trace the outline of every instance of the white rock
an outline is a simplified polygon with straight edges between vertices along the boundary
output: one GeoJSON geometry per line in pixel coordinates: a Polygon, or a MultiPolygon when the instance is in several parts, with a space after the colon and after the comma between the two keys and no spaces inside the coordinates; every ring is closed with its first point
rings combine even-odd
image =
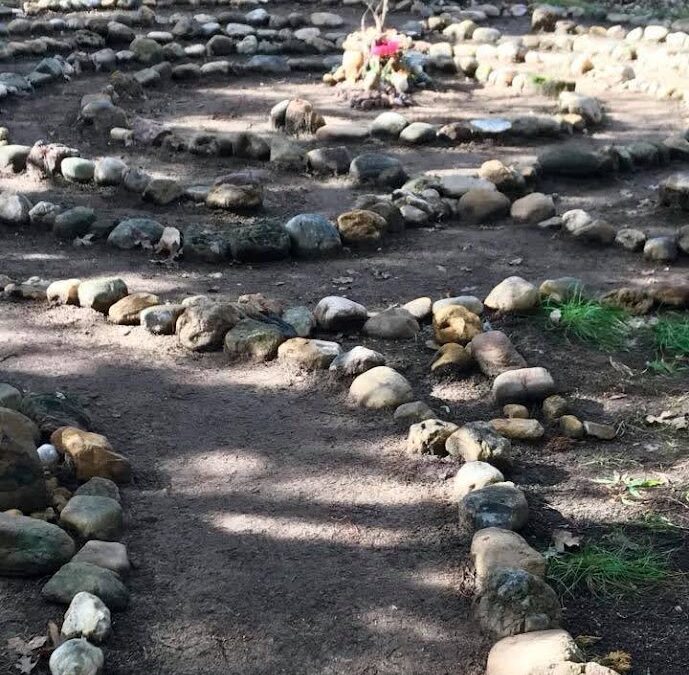
{"type": "Polygon", "coordinates": [[[395,407],[412,400],[412,388],[408,381],[400,374],[392,368],[385,366],[378,366],[358,376],[353,382],[349,391],[351,399],[359,406],[376,409],[395,407]]]}
{"type": "Polygon", "coordinates": [[[327,296],[320,300],[314,311],[315,318],[320,328],[331,331],[335,331],[360,328],[367,319],[367,311],[364,306],[347,298],[339,296],[327,296]]]}
{"type": "Polygon", "coordinates": [[[86,639],[76,638],[65,642],[56,649],[50,657],[49,664],[51,675],[100,675],[104,662],[103,653],[99,648],[90,644],[86,639]]]}
{"type": "Polygon", "coordinates": [[[90,593],[82,591],[76,594],[68,607],[61,630],[62,636],[68,639],[82,637],[92,642],[100,643],[109,636],[111,629],[111,620],[110,611],[98,597],[90,593]]]}

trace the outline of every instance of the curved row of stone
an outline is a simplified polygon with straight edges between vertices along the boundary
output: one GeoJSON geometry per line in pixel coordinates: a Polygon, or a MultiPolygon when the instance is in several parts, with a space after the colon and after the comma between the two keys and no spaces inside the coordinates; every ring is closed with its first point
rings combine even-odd
{"type": "MultiPolygon", "coordinates": [[[[348,391],[353,404],[375,410],[393,410],[397,423],[410,425],[406,449],[412,453],[448,454],[464,461],[454,480],[462,521],[475,531],[471,549],[477,576],[477,617],[483,630],[500,639],[489,654],[487,675],[545,675],[547,667],[561,663],[582,663],[582,656],[568,633],[558,629],[561,613],[558,597],[544,582],[545,560],[514,531],[522,529],[528,520],[528,506],[522,491],[503,477],[511,465],[511,442],[535,440],[545,435],[544,425],[529,416],[527,405],[542,402],[543,417],[568,437],[615,438],[615,428],[577,418],[569,413],[567,400],[555,394],[556,386],[546,368],[530,368],[504,332],[484,329],[481,317],[485,308],[498,313],[529,312],[538,306],[540,297],[562,300],[581,289],[581,283],[569,278],[545,281],[539,288],[515,276],[500,282],[483,301],[469,295],[433,301],[421,297],[401,307],[371,314],[364,306],[346,298],[333,296],[323,298],[312,312],[304,306],[288,308],[259,294],[243,296],[235,302],[199,296],[188,298],[178,305],[163,305],[150,293],[131,293],[120,279],[56,281],[49,286],[36,282],[50,302],[75,303],[106,313],[111,322],[128,325],[140,324],[154,334],[176,334],[181,345],[196,352],[222,348],[231,359],[267,360],[275,358],[305,370],[328,370],[339,378],[353,378],[348,391]],[[470,422],[460,427],[441,419],[422,401],[415,401],[411,384],[399,373],[385,365],[385,356],[361,345],[343,353],[339,343],[310,337],[312,332],[358,334],[394,340],[415,338],[430,319],[438,350],[431,369],[434,376],[458,377],[476,368],[493,380],[493,394],[505,417],[487,422],[470,422]],[[524,662],[514,658],[535,649],[537,654],[524,662]]],[[[580,672],[604,674],[582,664],[580,672]]]]}
{"type": "Polygon", "coordinates": [[[105,660],[100,645],[111,635],[111,611],[125,610],[129,600],[129,593],[124,583],[130,567],[125,545],[119,542],[124,528],[124,515],[117,483],[128,483],[131,477],[131,467],[127,458],[115,451],[106,437],[89,431],[91,424],[89,416],[77,402],[61,392],[42,394],[23,392],[8,384],[0,383],[0,450],[3,460],[0,472],[0,576],[29,577],[52,575],[42,589],[42,596],[49,602],[68,605],[60,631],[60,638],[51,655],[49,664],[51,675],[69,675],[75,672],[99,673],[105,660]]]}

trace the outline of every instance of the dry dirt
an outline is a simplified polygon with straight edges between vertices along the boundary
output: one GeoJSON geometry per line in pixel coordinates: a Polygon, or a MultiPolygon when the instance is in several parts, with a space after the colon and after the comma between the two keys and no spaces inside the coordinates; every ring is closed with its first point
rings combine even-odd
{"type": "MultiPolygon", "coordinates": [[[[412,458],[404,453],[405,431],[395,428],[389,416],[365,414],[346,405],[345,388],[326,377],[298,374],[279,365],[230,365],[221,354],[197,355],[182,350],[172,337],[152,337],[139,328],[112,326],[97,314],[76,308],[4,303],[0,305],[0,379],[36,391],[62,389],[80,396],[89,405],[98,429],[134,461],[135,481],[123,494],[128,523],[125,540],[135,566],[130,580],[131,608],[114,618],[114,635],[106,648],[107,672],[115,675],[225,673],[480,675],[490,643],[472,620],[466,564],[470,533],[460,530],[450,498],[452,463],[412,458]]],[[[135,290],[154,291],[165,299],[212,291],[230,295],[260,292],[292,304],[313,304],[325,294],[343,293],[375,310],[422,295],[471,293],[482,297],[501,279],[514,273],[534,281],[575,274],[597,289],[689,276],[687,259],[667,269],[615,248],[595,249],[561,236],[503,223],[477,228],[453,222],[388,238],[377,251],[347,251],[337,259],[218,267],[183,262],[172,270],[150,262],[147,253],[124,253],[103,247],[75,248],[40,232],[0,230],[0,273],[53,278],[119,275],[135,290]]],[[[553,526],[567,523],[588,535],[618,530],[644,508],[628,509],[591,481],[618,466],[666,471],[677,485],[689,482],[685,438],[652,432],[639,423],[645,412],[658,413],[686,393],[686,377],[655,378],[643,373],[646,353],[614,355],[636,371],[630,378],[612,367],[607,356],[544,332],[540,318],[497,320],[531,364],[549,367],[578,410],[596,420],[626,421],[625,434],[613,444],[582,442],[560,452],[548,445],[519,446],[513,479],[527,490],[533,515],[525,536],[543,549],[553,526]]],[[[611,603],[584,594],[566,601],[564,626],[574,634],[600,635],[599,653],[621,648],[634,656],[634,675],[678,675],[689,671],[687,586],[680,580],[648,596],[611,603]]],[[[350,112],[315,76],[299,75],[169,87],[137,105],[141,112],[191,128],[264,130],[268,107],[285,96],[306,96],[330,119],[371,119],[376,113],[350,112]]],[[[87,157],[119,153],[129,162],[194,184],[254,163],[109,147],[97,133],[75,126],[79,98],[102,87],[107,76],[95,75],[47,88],[41,98],[7,103],[3,120],[17,143],[49,138],[78,146],[87,157]]],[[[620,177],[606,181],[557,181],[542,188],[560,194],[559,211],[579,207],[600,213],[618,225],[632,224],[653,231],[672,231],[684,218],[656,207],[654,187],[670,167],[620,177]]],[[[419,396],[456,423],[495,416],[486,381],[478,376],[455,382],[430,381],[425,335],[404,344],[369,341],[412,381],[419,396]]],[[[61,186],[21,177],[1,180],[0,185],[37,198],[94,206],[105,220],[146,213],[168,225],[223,220],[189,204],[152,209],[119,190],[61,186]]],[[[440,77],[439,91],[424,92],[409,117],[437,122],[519,110],[553,111],[549,99],[513,97],[440,77]]],[[[585,141],[598,144],[660,137],[684,126],[677,105],[609,91],[602,96],[611,116],[604,128],[585,141]]],[[[285,218],[302,211],[320,211],[334,217],[353,201],[354,192],[344,179],[321,180],[269,170],[267,213],[285,218]]],[[[13,672],[4,644],[8,636],[41,634],[49,618],[58,619],[63,611],[40,601],[41,581],[0,580],[0,672],[13,672]]],[[[389,148],[410,170],[473,168],[493,157],[516,162],[536,155],[542,143],[520,145],[475,144],[453,148],[389,148]]],[[[682,535],[672,562],[677,571],[689,571],[682,535]]],[[[683,507],[661,500],[656,507],[687,524],[683,507]]]]}

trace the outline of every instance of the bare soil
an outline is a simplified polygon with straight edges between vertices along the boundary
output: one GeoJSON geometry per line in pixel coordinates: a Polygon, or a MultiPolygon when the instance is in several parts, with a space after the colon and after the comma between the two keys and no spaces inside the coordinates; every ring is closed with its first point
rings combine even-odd
{"type": "MultiPolygon", "coordinates": [[[[181,349],[173,337],[153,337],[141,329],[112,326],[96,313],[76,308],[0,303],[0,379],[34,391],[62,389],[80,396],[92,412],[98,429],[134,461],[135,481],[123,491],[128,524],[125,540],[135,565],[130,581],[131,608],[114,618],[114,636],[105,649],[108,674],[274,673],[480,675],[490,643],[472,619],[468,562],[469,533],[459,527],[449,492],[454,463],[406,455],[405,434],[389,417],[350,409],[342,386],[326,376],[295,373],[280,364],[254,365],[228,364],[222,354],[195,355],[181,349]]],[[[258,291],[291,304],[313,304],[326,294],[345,294],[376,310],[423,295],[486,294],[495,283],[514,273],[534,281],[575,274],[597,289],[688,277],[687,257],[668,268],[615,248],[595,248],[555,234],[505,223],[476,227],[450,222],[388,238],[378,250],[348,251],[336,259],[222,267],[183,262],[173,269],[152,263],[145,252],[119,252],[99,245],[78,249],[41,232],[0,229],[0,272],[17,278],[122,275],[132,291],[153,291],[166,300],[206,291],[230,296],[258,291]]],[[[582,417],[623,424],[624,434],[614,442],[519,444],[513,479],[527,490],[533,516],[524,535],[541,549],[548,547],[551,528],[565,524],[590,538],[621,531],[632,537],[647,536],[632,524],[644,511],[661,512],[687,528],[687,508],[672,500],[689,481],[685,436],[648,429],[642,418],[683,402],[687,376],[655,377],[645,372],[646,352],[605,355],[546,332],[538,316],[493,321],[509,334],[530,365],[547,365],[582,417]],[[651,501],[629,508],[592,480],[616,470],[665,472],[672,482],[651,501]],[[633,368],[631,377],[613,366],[617,360],[633,368]]],[[[273,170],[268,164],[176,154],[161,149],[111,148],[101,134],[75,125],[80,96],[99,90],[108,79],[100,73],[46,88],[39,97],[6,104],[4,119],[15,143],[47,138],[78,146],[85,156],[120,155],[129,163],[194,184],[246,166],[268,169],[266,214],[286,218],[308,210],[335,216],[352,203],[356,193],[344,178],[322,180],[273,170]]],[[[619,648],[633,654],[633,675],[677,675],[689,671],[687,584],[681,577],[653,592],[613,602],[582,592],[565,600],[565,626],[571,633],[601,636],[592,656],[619,648]]],[[[233,79],[227,83],[171,85],[133,107],[140,113],[192,129],[257,130],[269,136],[266,120],[268,108],[283,97],[299,95],[313,101],[329,120],[371,120],[377,113],[351,111],[313,76],[296,73],[287,78],[233,79]]],[[[602,181],[557,181],[542,187],[559,195],[558,209],[586,208],[615,223],[672,233],[687,218],[656,206],[655,185],[673,169],[665,167],[602,181]]],[[[417,393],[444,417],[458,423],[497,416],[486,379],[476,375],[455,382],[429,379],[428,327],[417,340],[398,344],[365,339],[411,380],[417,393]]],[[[153,208],[121,190],[58,185],[23,176],[1,179],[0,187],[70,205],[90,205],[106,220],[145,213],[170,226],[229,220],[190,204],[153,208]]],[[[522,111],[554,111],[550,99],[513,96],[440,77],[437,90],[422,93],[409,118],[437,122],[522,111]]],[[[684,125],[677,105],[608,90],[601,94],[610,116],[604,128],[583,141],[598,144],[662,137],[684,125]]],[[[63,610],[40,601],[42,581],[0,580],[0,672],[14,672],[5,639],[42,633],[49,618],[59,619],[63,610]]],[[[472,169],[495,156],[512,163],[535,156],[551,141],[522,144],[411,148],[365,144],[398,156],[410,171],[472,169]]],[[[684,529],[669,541],[652,533],[660,546],[674,548],[673,569],[689,572],[684,529]]],[[[354,336],[341,336],[344,347],[356,344],[354,336]]]]}

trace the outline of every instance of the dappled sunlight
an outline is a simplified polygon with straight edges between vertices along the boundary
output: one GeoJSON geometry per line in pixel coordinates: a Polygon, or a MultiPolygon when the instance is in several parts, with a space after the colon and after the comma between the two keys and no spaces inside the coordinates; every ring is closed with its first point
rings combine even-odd
{"type": "Polygon", "coordinates": [[[309,542],[325,542],[366,548],[391,547],[409,543],[410,532],[406,529],[380,526],[362,526],[346,522],[327,523],[320,521],[309,522],[308,517],[299,518],[240,513],[217,513],[208,514],[209,522],[222,531],[232,535],[255,535],[268,536],[278,541],[309,542]]]}
{"type": "Polygon", "coordinates": [[[375,608],[368,611],[361,617],[362,624],[375,633],[386,634],[393,634],[405,636],[409,640],[416,640],[429,643],[448,643],[456,638],[454,632],[447,631],[447,626],[430,618],[420,618],[412,609],[405,607],[405,598],[400,598],[400,606],[393,605],[385,608],[375,608]]]}

